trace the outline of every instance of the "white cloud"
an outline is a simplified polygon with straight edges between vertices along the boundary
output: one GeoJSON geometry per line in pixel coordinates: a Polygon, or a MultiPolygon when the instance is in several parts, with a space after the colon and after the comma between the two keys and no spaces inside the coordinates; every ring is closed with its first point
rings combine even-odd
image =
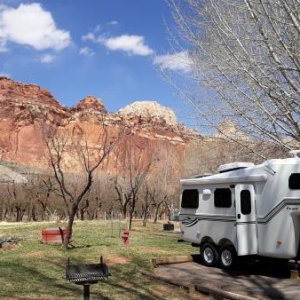
{"type": "Polygon", "coordinates": [[[54,55],[48,54],[43,55],[41,56],[41,60],[39,60],[43,63],[52,63],[55,59],[56,57],[54,55]]]}
{"type": "Polygon", "coordinates": [[[97,40],[97,39],[94,33],[87,33],[87,34],[82,36],[82,40],[85,41],[92,41],[96,42],[97,40]]]}
{"type": "Polygon", "coordinates": [[[173,54],[161,55],[156,56],[154,59],[154,64],[159,66],[161,69],[166,70],[166,69],[174,71],[188,72],[192,70],[191,69],[192,63],[187,51],[182,51],[173,54]]]}
{"type": "Polygon", "coordinates": [[[95,54],[95,53],[91,48],[87,47],[84,47],[80,49],[79,53],[80,55],[89,56],[94,56],[95,54]]]}
{"type": "Polygon", "coordinates": [[[102,30],[102,26],[99,24],[95,27],[94,32],[98,32],[102,30]]]}
{"type": "Polygon", "coordinates": [[[113,26],[118,25],[118,21],[114,20],[112,21],[111,21],[106,24],[111,25],[113,26]]]}
{"type": "Polygon", "coordinates": [[[13,42],[18,44],[30,46],[38,50],[50,49],[59,50],[63,49],[69,46],[71,42],[70,32],[64,30],[58,29],[53,18],[51,13],[43,9],[40,3],[32,3],[30,4],[21,4],[16,8],[6,7],[4,6],[0,8],[0,49],[5,49],[8,42],[13,42]]]}
{"type": "Polygon", "coordinates": [[[129,54],[134,55],[147,56],[153,54],[154,52],[150,47],[145,44],[144,38],[143,36],[131,35],[121,35],[121,36],[106,38],[104,38],[100,37],[96,40],[101,43],[107,48],[113,51],[123,51],[129,54]]]}

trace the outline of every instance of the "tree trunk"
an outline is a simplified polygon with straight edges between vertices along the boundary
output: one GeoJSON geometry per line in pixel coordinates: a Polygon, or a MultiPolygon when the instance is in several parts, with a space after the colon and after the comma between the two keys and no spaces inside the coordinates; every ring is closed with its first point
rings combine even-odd
{"type": "Polygon", "coordinates": [[[132,228],[132,222],[135,210],[135,208],[137,201],[138,200],[136,195],[135,195],[133,196],[132,197],[130,210],[129,223],[129,230],[133,229],[132,228]]]}
{"type": "Polygon", "coordinates": [[[7,204],[3,201],[2,205],[1,216],[1,220],[4,221],[6,220],[7,214],[7,204]]]}
{"type": "Polygon", "coordinates": [[[36,212],[36,210],[35,205],[30,205],[29,209],[28,210],[28,221],[34,220],[32,221],[37,221],[36,212]]]}
{"type": "Polygon", "coordinates": [[[159,210],[163,202],[162,200],[160,203],[158,203],[155,209],[154,223],[157,223],[159,212],[159,210]]]}
{"type": "Polygon", "coordinates": [[[19,206],[15,206],[16,212],[16,220],[17,222],[21,222],[23,219],[23,217],[25,213],[26,209],[23,209],[19,206]]]}
{"type": "Polygon", "coordinates": [[[77,210],[73,205],[72,210],[69,214],[69,218],[67,226],[67,232],[63,242],[64,247],[67,248],[68,248],[72,238],[73,225],[75,217],[77,210]]]}
{"type": "Polygon", "coordinates": [[[42,209],[41,218],[43,222],[45,219],[46,207],[47,206],[43,204],[42,207],[42,209]]]}
{"type": "Polygon", "coordinates": [[[80,219],[82,222],[84,219],[84,212],[85,214],[84,209],[80,209],[79,211],[80,219]]]}
{"type": "Polygon", "coordinates": [[[35,205],[33,205],[31,214],[32,216],[32,218],[34,222],[38,221],[38,219],[36,215],[36,209],[35,205]]]}
{"type": "Polygon", "coordinates": [[[124,204],[122,207],[122,215],[123,219],[126,219],[127,211],[127,204],[124,204]]]}
{"type": "Polygon", "coordinates": [[[146,227],[147,223],[147,216],[144,216],[143,221],[143,227],[146,227]]]}
{"type": "Polygon", "coordinates": [[[146,227],[147,222],[149,214],[149,207],[146,203],[146,207],[145,207],[142,215],[143,219],[143,227],[146,227]]]}
{"type": "Polygon", "coordinates": [[[158,217],[158,209],[156,208],[155,212],[154,221],[152,222],[157,223],[158,217]]]}
{"type": "Polygon", "coordinates": [[[134,210],[132,207],[129,212],[129,230],[133,229],[132,228],[132,222],[133,218],[134,210]]]}

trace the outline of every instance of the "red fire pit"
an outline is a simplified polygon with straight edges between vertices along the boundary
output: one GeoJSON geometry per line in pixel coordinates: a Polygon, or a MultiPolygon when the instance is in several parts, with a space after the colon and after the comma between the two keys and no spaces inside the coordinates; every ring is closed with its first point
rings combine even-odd
{"type": "Polygon", "coordinates": [[[47,228],[42,230],[42,242],[48,244],[62,244],[67,232],[67,229],[63,227],[58,227],[56,228],[47,228]]]}

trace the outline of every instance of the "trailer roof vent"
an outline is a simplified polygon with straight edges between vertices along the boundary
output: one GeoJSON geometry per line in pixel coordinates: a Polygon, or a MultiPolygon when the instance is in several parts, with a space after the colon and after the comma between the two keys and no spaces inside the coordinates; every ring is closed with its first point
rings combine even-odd
{"type": "Polygon", "coordinates": [[[219,166],[218,171],[220,173],[222,173],[245,168],[252,167],[254,166],[254,164],[249,162],[233,162],[235,163],[230,163],[219,166]]]}

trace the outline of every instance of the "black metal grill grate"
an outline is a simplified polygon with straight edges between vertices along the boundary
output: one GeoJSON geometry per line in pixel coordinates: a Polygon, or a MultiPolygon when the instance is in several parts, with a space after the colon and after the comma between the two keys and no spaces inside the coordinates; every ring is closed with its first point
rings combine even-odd
{"type": "Polygon", "coordinates": [[[108,268],[106,264],[102,263],[99,264],[86,264],[72,265],[68,264],[66,271],[66,278],[71,282],[77,283],[80,284],[92,283],[105,280],[108,278],[109,274],[108,268]]]}
{"type": "Polygon", "coordinates": [[[90,300],[90,285],[98,282],[99,281],[103,281],[107,279],[110,275],[108,266],[103,262],[103,259],[101,255],[99,264],[79,264],[75,265],[70,263],[70,258],[68,261],[66,268],[66,279],[70,282],[72,282],[76,284],[83,285],[84,288],[83,293],[83,300],[90,300]]]}

